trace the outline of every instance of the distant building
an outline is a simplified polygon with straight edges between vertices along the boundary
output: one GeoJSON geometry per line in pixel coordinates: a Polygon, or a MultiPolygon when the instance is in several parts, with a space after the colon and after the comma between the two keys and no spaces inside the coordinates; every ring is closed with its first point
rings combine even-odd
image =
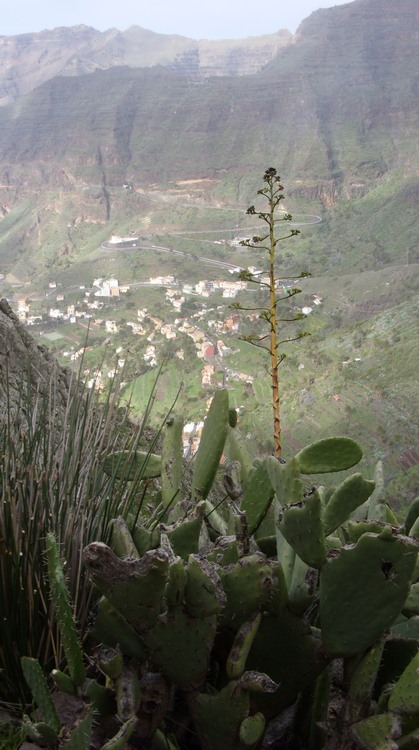
{"type": "Polygon", "coordinates": [[[175,280],[174,276],[168,275],[164,276],[150,277],[149,279],[149,283],[155,285],[173,285],[175,281],[175,280]]]}
{"type": "Polygon", "coordinates": [[[18,306],[17,315],[18,319],[22,322],[26,322],[27,321],[27,317],[30,310],[30,307],[26,300],[27,299],[22,298],[18,300],[18,306]]]}
{"type": "Polygon", "coordinates": [[[49,317],[56,319],[62,318],[64,317],[63,312],[62,312],[58,309],[56,309],[50,308],[49,313],[49,317]]]}
{"type": "Polygon", "coordinates": [[[176,338],[177,336],[176,331],[174,331],[172,325],[168,324],[165,324],[161,326],[160,332],[165,336],[167,340],[171,340],[176,338]]]}
{"type": "Polygon", "coordinates": [[[218,340],[217,343],[217,348],[218,354],[222,357],[231,350],[225,345],[225,344],[222,340],[218,340]]]}
{"type": "Polygon", "coordinates": [[[101,278],[96,278],[93,283],[93,286],[98,287],[98,291],[95,292],[95,296],[115,297],[119,297],[120,292],[118,280],[114,278],[112,278],[105,280],[101,278]]]}
{"type": "MultiPolygon", "coordinates": [[[[136,247],[140,237],[135,236],[127,237],[120,237],[114,234],[109,241],[109,244],[115,245],[115,247],[136,247]]],[[[129,183],[124,183],[123,187],[126,189],[133,189],[128,187],[129,183]]]]}
{"type": "Polygon", "coordinates": [[[149,366],[153,367],[157,365],[156,350],[154,345],[149,345],[151,346],[148,346],[143,356],[143,358],[149,365],[149,366]]]}
{"type": "Polygon", "coordinates": [[[206,343],[204,347],[204,357],[208,359],[209,358],[211,358],[215,356],[215,348],[213,344],[211,343],[206,343]]]}
{"type": "Polygon", "coordinates": [[[201,372],[201,383],[203,387],[212,385],[211,384],[211,378],[213,374],[214,376],[215,370],[215,369],[213,365],[209,364],[205,365],[201,372]]]}
{"type": "Polygon", "coordinates": [[[128,321],[126,325],[132,328],[132,333],[136,335],[145,335],[147,331],[145,330],[141,324],[141,323],[132,322],[128,321]]]}

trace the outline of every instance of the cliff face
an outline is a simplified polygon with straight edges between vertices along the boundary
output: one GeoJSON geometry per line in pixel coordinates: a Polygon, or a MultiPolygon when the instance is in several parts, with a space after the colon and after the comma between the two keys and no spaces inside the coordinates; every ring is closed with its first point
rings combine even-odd
{"type": "Polygon", "coordinates": [[[242,40],[198,41],[179,36],[162,35],[135,26],[123,32],[113,29],[103,32],[84,26],[76,26],[8,37],[0,37],[0,105],[8,105],[56,76],[78,76],[118,66],[128,66],[134,68],[146,68],[158,65],[167,66],[184,75],[209,76],[245,75],[257,72],[291,42],[292,35],[285,30],[274,34],[242,40]]]}
{"type": "MultiPolygon", "coordinates": [[[[219,186],[216,200],[234,192],[237,202],[246,203],[255,186],[249,176],[257,174],[268,164],[279,166],[289,195],[324,212],[349,199],[367,197],[379,188],[389,205],[383,219],[390,216],[392,184],[400,191],[407,182],[412,190],[417,176],[418,83],[415,61],[418,55],[417,0],[354,0],[349,4],[315,12],[302,24],[293,42],[274,54],[280,35],[227,43],[196,42],[175,36],[172,55],[167,55],[167,38],[135,27],[122,34],[114,29],[103,34],[87,28],[51,31],[55,47],[33,67],[41,76],[60,71],[12,104],[0,108],[0,256],[1,272],[15,271],[18,252],[23,260],[48,244],[68,254],[77,242],[73,228],[81,223],[102,224],[122,218],[153,214],[154,204],[143,205],[139,192],[144,186],[199,178],[212,180],[219,186]],[[122,188],[125,182],[135,185],[128,199],[122,188]],[[152,67],[134,67],[140,63],[139,51],[152,67]],[[238,75],[263,65],[263,70],[252,75],[238,75]],[[165,65],[152,64],[158,57],[165,65]]],[[[33,60],[34,41],[29,39],[17,58],[33,60]]],[[[19,91],[35,84],[22,73],[19,91]]],[[[25,41],[15,36],[9,43],[17,47],[25,41]]],[[[162,210],[155,222],[165,219],[162,210]]]]}
{"type": "Polygon", "coordinates": [[[53,356],[45,348],[37,346],[34,340],[29,334],[26,327],[22,325],[12,311],[6,300],[0,298],[0,424],[8,419],[15,420],[18,412],[19,419],[23,421],[21,427],[25,429],[25,405],[28,401],[28,392],[32,397],[32,413],[35,414],[35,404],[38,398],[41,406],[43,402],[49,404],[51,408],[59,409],[63,414],[67,401],[70,387],[70,373],[60,367],[53,356]]]}

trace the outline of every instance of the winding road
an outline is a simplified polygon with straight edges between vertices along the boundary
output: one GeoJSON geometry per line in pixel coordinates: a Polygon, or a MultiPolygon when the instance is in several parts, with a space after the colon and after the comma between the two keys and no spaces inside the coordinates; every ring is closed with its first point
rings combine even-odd
{"type": "MultiPolygon", "coordinates": [[[[152,249],[177,255],[190,258],[211,265],[229,270],[235,270],[240,269],[238,265],[225,262],[202,256],[197,256],[187,252],[173,249],[169,247],[142,242],[137,239],[129,246],[124,242],[124,248],[118,248],[117,243],[106,242],[102,243],[101,248],[107,250],[114,249],[152,249]]],[[[188,235],[192,235],[189,239],[196,239],[196,235],[225,234],[238,232],[242,234],[250,232],[254,230],[260,229],[260,225],[255,227],[247,227],[239,228],[237,224],[235,227],[231,227],[209,230],[186,230],[167,233],[168,237],[176,237],[181,236],[188,240],[188,235]]],[[[149,194],[137,191],[137,194],[148,200],[179,206],[219,210],[224,210],[246,213],[246,209],[219,206],[215,206],[208,204],[200,204],[185,202],[173,202],[161,196],[157,197],[149,194]]],[[[296,227],[319,224],[324,220],[318,215],[303,214],[298,214],[295,219],[289,222],[288,226],[292,227],[296,227]]],[[[199,240],[207,244],[215,244],[216,240],[199,240]]],[[[289,213],[284,209],[279,209],[284,214],[289,213]]]]}

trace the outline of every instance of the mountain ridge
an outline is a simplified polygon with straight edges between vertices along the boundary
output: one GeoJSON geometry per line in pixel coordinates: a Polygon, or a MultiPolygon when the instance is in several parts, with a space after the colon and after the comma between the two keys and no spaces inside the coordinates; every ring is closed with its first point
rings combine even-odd
{"type": "Polygon", "coordinates": [[[397,184],[416,179],[418,114],[415,94],[418,85],[414,62],[417,45],[414,29],[417,24],[414,1],[404,0],[395,8],[386,0],[385,8],[374,0],[356,0],[348,5],[316,12],[300,26],[298,38],[257,74],[199,79],[160,65],[149,68],[113,67],[77,76],[55,76],[12,104],[0,108],[0,203],[5,214],[36,190],[60,190],[65,205],[65,191],[74,191],[83,204],[86,189],[97,189],[98,198],[92,197],[91,221],[105,221],[118,215],[118,198],[108,201],[109,188],[120,188],[125,181],[137,187],[170,180],[204,178],[215,179],[219,186],[209,200],[226,200],[232,185],[239,201],[248,201],[255,184],[252,173],[259,173],[261,164],[278,163],[289,193],[300,204],[313,203],[316,209],[331,210],[343,201],[367,195],[391,179],[397,184]]]}
{"type": "MultiPolygon", "coordinates": [[[[218,278],[231,279],[221,260],[234,267],[256,266],[260,261],[240,248],[236,239],[255,231],[245,209],[256,200],[264,168],[277,166],[285,188],[285,206],[303,233],[281,249],[279,270],[296,277],[303,267],[314,275],[304,281],[300,307],[313,307],[305,323],[312,335],[284,364],[284,406],[292,449],[334,429],[363,438],[370,464],[385,456],[395,481],[413,486],[418,467],[399,478],[401,455],[412,448],[417,428],[408,415],[418,389],[413,364],[416,352],[414,294],[417,278],[418,129],[417,14],[414,0],[401,0],[396,6],[386,0],[355,0],[350,4],[316,12],[302,23],[294,40],[259,71],[250,75],[206,76],[184,74],[195,58],[185,59],[183,71],[174,65],[139,68],[121,65],[70,76],[56,75],[0,109],[0,282],[15,307],[29,300],[31,317],[41,316],[36,331],[68,358],[85,349],[85,324],[78,318],[58,324],[52,315],[69,315],[67,307],[91,317],[96,277],[117,279],[130,293],[105,302],[92,327],[93,348],[85,351],[86,369],[93,372],[101,355],[112,372],[117,346],[135,353],[128,378],[139,378],[138,391],[145,394],[153,373],[143,356],[149,343],[131,331],[141,329],[136,316],[149,306],[150,320],[173,321],[179,314],[163,296],[163,287],[151,288],[149,279],[164,273],[175,278],[179,294],[188,286],[181,314],[193,323],[207,303],[193,288],[199,281],[201,290],[218,278]],[[113,235],[132,239],[124,250],[108,243],[113,235]],[[307,223],[307,215],[322,218],[315,224],[307,223]],[[315,310],[313,298],[324,300],[315,310]]],[[[237,335],[223,332],[230,354],[229,368],[240,376],[253,366],[256,374],[254,391],[238,381],[232,384],[238,406],[249,407],[244,431],[256,431],[265,447],[270,392],[258,363],[237,342],[237,335]]],[[[188,353],[188,335],[170,342],[151,325],[146,335],[155,336],[157,358],[165,351],[187,380],[195,411],[201,413],[203,391],[200,378],[202,363],[192,349],[192,362],[172,357],[179,347],[188,353]]],[[[161,408],[168,408],[174,372],[168,372],[161,389],[161,408]]],[[[227,306],[220,291],[213,302],[222,317],[227,306]]],[[[207,312],[209,341],[213,312],[207,312]]],[[[145,403],[138,397],[139,414],[145,403]]],[[[182,407],[189,414],[186,395],[182,407]]]]}
{"type": "Polygon", "coordinates": [[[134,68],[152,67],[158,64],[174,68],[179,74],[199,76],[247,75],[258,71],[292,40],[292,35],[285,30],[260,37],[249,37],[243,40],[195,40],[178,35],[160,34],[135,25],[126,30],[110,29],[102,32],[88,26],[81,26],[63,27],[30,34],[25,34],[8,37],[0,36],[0,106],[12,103],[39,86],[57,76],[77,76],[124,65],[134,68]]]}

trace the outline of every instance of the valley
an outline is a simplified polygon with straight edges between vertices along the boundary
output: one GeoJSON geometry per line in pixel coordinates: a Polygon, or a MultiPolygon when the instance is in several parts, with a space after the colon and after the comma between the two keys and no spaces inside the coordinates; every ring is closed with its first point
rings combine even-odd
{"type": "MultiPolygon", "coordinates": [[[[282,30],[259,37],[211,41],[155,33],[137,26],[103,31],[81,25],[0,38],[0,355],[1,515],[0,749],[147,747],[186,750],[386,748],[413,749],[419,742],[419,694],[411,688],[418,673],[419,607],[419,379],[419,146],[419,20],[417,0],[339,0],[339,5],[314,11],[293,34],[282,30]]],[[[240,20],[253,24],[268,17],[262,10],[240,20]]],[[[233,5],[215,18],[222,28],[233,5]]],[[[182,4],[169,7],[181,20],[182,4]]]]}
{"type": "MultiPolygon", "coordinates": [[[[257,313],[243,313],[231,307],[233,299],[248,307],[257,305],[258,290],[237,278],[240,267],[261,270],[248,248],[239,246],[239,241],[258,230],[250,225],[243,208],[213,207],[215,229],[149,234],[114,235],[67,268],[52,267],[40,278],[19,285],[1,281],[3,291],[38,342],[53,350],[61,363],[76,370],[89,386],[105,393],[115,382],[138,418],[144,413],[149,396],[159,372],[151,423],[158,428],[174,402],[184,415],[190,439],[199,428],[214,389],[227,384],[244,434],[259,445],[260,456],[270,451],[270,386],[263,354],[240,338],[259,325],[257,313]],[[230,224],[222,231],[218,216],[230,212],[240,217],[241,228],[230,224]]],[[[418,456],[412,448],[416,429],[406,397],[406,390],[415,398],[415,364],[417,356],[414,291],[418,265],[391,265],[358,273],[335,273],[333,269],[297,282],[302,290],[289,309],[307,315],[297,326],[311,335],[301,343],[283,345],[287,356],[280,368],[286,455],[291,455],[310,441],[333,434],[355,435],[368,448],[364,461],[370,472],[377,460],[384,460],[389,491],[397,508],[399,486],[409,486],[413,494],[417,480],[418,456]]],[[[292,275],[301,264],[308,235],[321,231],[321,216],[293,214],[292,226],[298,226],[302,234],[286,242],[285,255],[292,275]]],[[[170,201],[161,186],[153,205],[170,201]]],[[[191,205],[180,198],[176,210],[190,212],[191,205]]],[[[294,328],[284,327],[284,338],[292,335],[294,328]]],[[[209,205],[200,207],[205,215],[209,205]]]]}
{"type": "Polygon", "coordinates": [[[177,407],[191,424],[203,419],[207,402],[223,382],[228,384],[243,434],[256,441],[259,454],[271,453],[270,388],[263,355],[242,338],[261,324],[256,313],[235,311],[234,302],[253,307],[258,293],[237,279],[238,268],[264,269],[262,258],[238,244],[260,229],[245,211],[256,200],[264,168],[276,165],[285,186],[286,206],[301,234],[281,244],[277,268],[285,286],[303,271],[312,274],[300,283],[301,293],[290,302],[292,312],[305,315],[298,324],[284,324],[284,340],[300,330],[311,334],[301,342],[283,345],[287,356],[280,368],[286,457],[313,440],[333,434],[355,436],[365,447],[364,464],[370,476],[378,459],[383,460],[389,502],[397,509],[402,492],[411,501],[418,487],[417,421],[413,405],[419,401],[417,378],[418,198],[417,18],[414,0],[356,0],[348,4],[315,13],[303,22],[295,38],[280,34],[236,45],[204,50],[189,40],[167,38],[137,29],[123,35],[102,35],[83,26],[26,39],[25,55],[18,37],[4,44],[12,69],[0,79],[0,290],[37,340],[104,394],[114,378],[139,419],[159,371],[152,421],[158,427],[177,397],[177,407]],[[46,50],[41,66],[28,65],[39,45],[46,50]]]}

